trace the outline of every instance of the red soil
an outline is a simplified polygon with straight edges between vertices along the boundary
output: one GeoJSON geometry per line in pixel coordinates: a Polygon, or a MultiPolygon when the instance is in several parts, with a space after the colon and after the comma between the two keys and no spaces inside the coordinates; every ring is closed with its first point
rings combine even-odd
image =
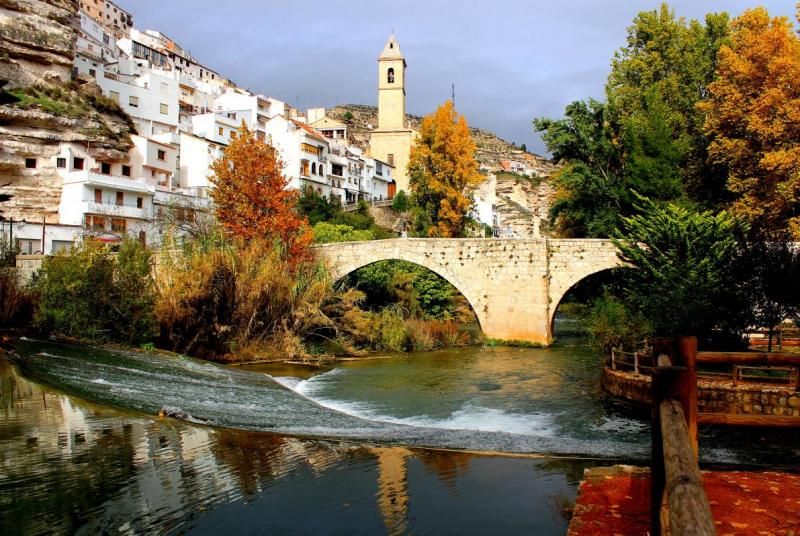
{"type": "MultiPolygon", "coordinates": [[[[704,483],[719,535],[800,535],[800,475],[771,472],[703,472],[704,483]]],[[[569,536],[600,535],[646,535],[649,530],[649,474],[640,472],[590,476],[581,484],[572,522],[569,529],[569,536]]]]}

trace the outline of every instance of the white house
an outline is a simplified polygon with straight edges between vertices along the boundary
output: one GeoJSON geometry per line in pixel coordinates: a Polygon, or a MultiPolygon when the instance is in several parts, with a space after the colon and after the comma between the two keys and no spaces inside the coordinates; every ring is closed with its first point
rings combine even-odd
{"type": "MultiPolygon", "coordinates": [[[[142,68],[144,72],[137,76],[124,73],[113,73],[106,71],[103,77],[98,79],[98,83],[105,95],[120,104],[123,110],[131,116],[140,135],[147,136],[168,132],[176,132],[179,118],[178,103],[178,82],[173,78],[160,74],[156,69],[142,68]]],[[[120,61],[120,67],[124,64],[120,61]]]]}
{"type": "Polygon", "coordinates": [[[309,187],[322,196],[329,197],[331,193],[331,186],[328,178],[329,160],[329,144],[327,139],[320,133],[308,125],[299,121],[280,116],[276,116],[266,122],[266,143],[274,147],[277,151],[283,163],[283,171],[288,180],[290,188],[301,189],[309,187]]]}

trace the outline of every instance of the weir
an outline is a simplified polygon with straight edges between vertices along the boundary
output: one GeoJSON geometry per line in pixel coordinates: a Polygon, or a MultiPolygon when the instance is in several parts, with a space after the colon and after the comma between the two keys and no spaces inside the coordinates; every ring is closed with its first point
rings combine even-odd
{"type": "Polygon", "coordinates": [[[404,260],[426,267],[454,285],[471,304],[483,332],[488,338],[548,345],[553,342],[553,321],[556,309],[568,290],[591,274],[623,265],[612,241],[603,239],[471,239],[402,238],[396,239],[316,245],[316,250],[325,261],[334,278],[339,279],[362,267],[382,260],[404,260]]]}

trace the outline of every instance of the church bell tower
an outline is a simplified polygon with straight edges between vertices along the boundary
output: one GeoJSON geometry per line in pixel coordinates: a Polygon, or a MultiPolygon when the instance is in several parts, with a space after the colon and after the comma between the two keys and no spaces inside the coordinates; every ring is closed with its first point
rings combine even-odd
{"type": "Polygon", "coordinates": [[[382,130],[395,129],[403,129],[405,125],[405,75],[406,63],[395,36],[391,35],[378,59],[378,103],[379,107],[378,120],[378,128],[382,130]]]}

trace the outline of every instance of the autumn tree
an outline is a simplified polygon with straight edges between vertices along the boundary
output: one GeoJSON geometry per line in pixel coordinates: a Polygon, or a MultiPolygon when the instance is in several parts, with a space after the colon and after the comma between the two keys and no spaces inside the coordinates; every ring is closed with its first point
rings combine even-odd
{"type": "Polygon", "coordinates": [[[705,130],[710,139],[709,159],[728,168],[727,187],[735,197],[732,207],[733,212],[746,217],[756,230],[764,231],[788,229],[796,239],[800,236],[800,83],[800,40],[792,30],[792,23],[785,17],[771,18],[765,8],[756,8],[745,12],[733,21],[730,44],[720,50],[716,80],[709,87],[709,98],[699,106],[706,113],[705,130]]]}
{"type": "Polygon", "coordinates": [[[273,148],[256,138],[243,122],[222,156],[211,165],[212,175],[210,180],[214,187],[211,191],[217,217],[224,230],[230,235],[244,239],[265,238],[282,243],[289,258],[299,261],[307,258],[312,236],[305,218],[300,216],[296,210],[299,193],[288,188],[288,181],[282,173],[282,163],[273,148]]]}
{"type": "Polygon", "coordinates": [[[448,237],[464,236],[468,222],[467,215],[472,205],[472,191],[482,181],[475,158],[475,145],[471,137],[464,115],[458,116],[451,101],[447,101],[432,114],[424,118],[421,125],[419,138],[411,152],[408,168],[413,201],[418,210],[416,227],[418,232],[431,236],[448,237]]]}

